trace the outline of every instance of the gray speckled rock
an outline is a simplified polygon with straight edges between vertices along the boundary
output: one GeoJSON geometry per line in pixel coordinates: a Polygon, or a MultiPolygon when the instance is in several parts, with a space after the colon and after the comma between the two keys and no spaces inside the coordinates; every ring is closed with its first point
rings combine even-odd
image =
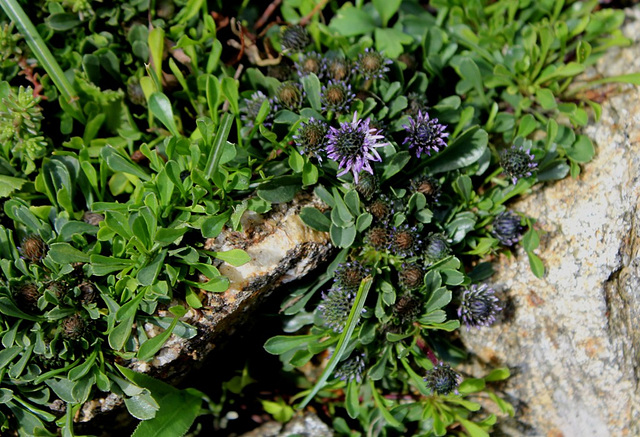
{"type": "MultiPolygon", "coordinates": [[[[586,164],[578,180],[569,179],[544,187],[514,205],[515,209],[537,219],[540,227],[546,232],[538,253],[548,269],[545,279],[536,279],[530,271],[526,255],[520,250],[514,259],[501,259],[498,274],[492,278],[496,289],[503,290],[510,300],[507,320],[488,329],[463,333],[464,342],[475,353],[479,363],[509,366],[514,374],[505,387],[507,398],[517,406],[516,419],[502,423],[500,431],[509,436],[596,436],[640,436],[640,325],[640,221],[637,214],[640,201],[640,88],[631,86],[615,86],[615,91],[603,105],[602,119],[586,128],[584,132],[596,142],[597,154],[593,162],[586,164]]],[[[623,33],[634,41],[633,46],[620,50],[611,50],[589,74],[614,75],[640,71],[640,8],[631,11],[623,33]]]]}

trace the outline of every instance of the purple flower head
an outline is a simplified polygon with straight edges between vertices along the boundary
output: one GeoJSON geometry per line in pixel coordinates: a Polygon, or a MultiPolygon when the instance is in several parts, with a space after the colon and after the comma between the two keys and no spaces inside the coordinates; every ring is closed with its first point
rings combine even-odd
{"type": "Polygon", "coordinates": [[[352,92],[350,85],[343,82],[330,80],[327,85],[322,85],[321,100],[324,111],[345,112],[348,110],[355,97],[355,93],[352,92]]]}
{"type": "Polygon", "coordinates": [[[459,394],[458,389],[462,377],[447,364],[441,362],[427,372],[426,376],[424,379],[428,388],[439,395],[447,395],[451,393],[459,394]]]}
{"type": "Polygon", "coordinates": [[[299,76],[303,77],[313,73],[320,78],[323,74],[324,66],[323,60],[321,55],[315,52],[310,52],[305,54],[301,54],[298,61],[295,64],[299,76]]]}
{"type": "Polygon", "coordinates": [[[333,375],[338,379],[339,379],[348,383],[354,380],[361,384],[362,378],[365,368],[365,355],[362,353],[355,353],[353,356],[341,362],[333,375]]]}
{"type": "Polygon", "coordinates": [[[328,126],[325,122],[312,118],[307,122],[302,122],[293,138],[296,144],[300,149],[301,154],[304,154],[315,157],[320,162],[322,162],[322,154],[326,146],[327,142],[326,136],[328,131],[328,126]]]}
{"type": "Polygon", "coordinates": [[[500,156],[500,164],[505,172],[511,179],[515,186],[520,178],[531,176],[533,171],[536,169],[538,164],[535,162],[535,158],[533,154],[522,146],[518,147],[514,145],[509,149],[503,151],[500,156]]]}
{"type": "MultiPolygon", "coordinates": [[[[246,125],[251,127],[253,126],[261,108],[263,102],[268,100],[267,96],[260,91],[257,91],[252,94],[250,99],[244,99],[245,105],[240,108],[241,115],[240,118],[244,121],[246,125]]],[[[271,120],[266,120],[262,123],[266,126],[264,127],[269,127],[271,124],[271,120]]],[[[275,112],[272,109],[271,113],[275,112]]],[[[269,115],[267,118],[269,119],[269,115]]]]}
{"type": "Polygon", "coordinates": [[[392,61],[381,54],[380,52],[367,48],[364,53],[359,54],[359,56],[355,66],[353,69],[354,74],[360,74],[367,80],[377,78],[383,78],[385,74],[389,71],[388,65],[392,63],[392,61]]]}
{"type": "Polygon", "coordinates": [[[494,295],[495,291],[486,284],[477,285],[473,283],[470,288],[463,291],[462,293],[460,306],[457,311],[458,315],[466,325],[468,330],[472,327],[480,328],[482,326],[489,326],[495,322],[496,316],[502,309],[499,305],[499,299],[494,295]]]}
{"type": "Polygon", "coordinates": [[[40,236],[32,234],[22,240],[21,246],[17,248],[23,257],[34,263],[40,262],[45,256],[48,248],[46,244],[40,236]]]}
{"type": "Polygon", "coordinates": [[[286,27],[281,30],[281,43],[283,51],[300,52],[311,42],[308,32],[302,25],[294,25],[292,26],[286,27]]]}
{"type": "Polygon", "coordinates": [[[322,292],[322,301],[317,307],[324,325],[338,333],[342,332],[347,321],[355,299],[355,292],[339,287],[334,286],[326,293],[322,292]]]}
{"type": "Polygon", "coordinates": [[[381,143],[377,141],[385,138],[374,129],[369,127],[369,119],[363,120],[358,120],[356,112],[351,123],[345,122],[340,124],[340,128],[330,127],[328,138],[327,153],[328,157],[338,162],[338,166],[343,170],[337,174],[341,176],[351,171],[353,175],[355,183],[358,183],[359,177],[359,173],[363,170],[373,174],[373,170],[369,161],[381,162],[380,154],[374,149],[387,145],[387,142],[381,143]]]}
{"type": "Polygon", "coordinates": [[[517,214],[511,211],[505,211],[494,217],[492,234],[505,246],[512,246],[518,242],[520,238],[522,230],[522,226],[520,225],[521,217],[517,214]]]}
{"type": "Polygon", "coordinates": [[[360,262],[356,260],[339,264],[334,273],[334,281],[337,286],[343,289],[355,292],[357,291],[362,281],[371,271],[371,269],[367,267],[360,262]]]}
{"type": "Polygon", "coordinates": [[[418,111],[417,118],[409,117],[409,125],[402,126],[407,131],[407,135],[402,144],[409,144],[409,149],[415,149],[416,157],[420,158],[422,154],[431,155],[432,152],[437,152],[447,146],[445,139],[450,135],[444,132],[446,126],[438,123],[438,118],[430,119],[427,112],[418,111]]]}

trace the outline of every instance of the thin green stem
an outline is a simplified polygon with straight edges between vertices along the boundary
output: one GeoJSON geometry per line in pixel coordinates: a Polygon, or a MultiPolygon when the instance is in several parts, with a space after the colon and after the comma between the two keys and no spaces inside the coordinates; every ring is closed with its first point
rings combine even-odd
{"type": "Polygon", "coordinates": [[[61,96],[60,104],[65,111],[69,113],[72,117],[81,122],[87,121],[78,103],[78,97],[75,93],[71,84],[67,79],[64,73],[35,27],[16,0],[0,0],[0,6],[9,17],[16,25],[19,31],[25,39],[37,59],[53,81],[61,96]]]}

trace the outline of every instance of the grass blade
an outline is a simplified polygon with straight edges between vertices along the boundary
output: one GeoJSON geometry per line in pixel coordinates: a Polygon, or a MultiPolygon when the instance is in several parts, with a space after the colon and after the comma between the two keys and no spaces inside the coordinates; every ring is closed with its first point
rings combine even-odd
{"type": "Polygon", "coordinates": [[[214,140],[213,146],[210,151],[209,157],[205,169],[205,176],[207,180],[211,179],[216,170],[217,170],[222,153],[223,147],[228,137],[233,119],[233,115],[228,113],[223,116],[214,140]]]}
{"type": "Polygon", "coordinates": [[[321,390],[340,360],[341,356],[347,347],[348,343],[359,320],[362,312],[363,307],[372,284],[372,277],[367,277],[361,283],[348,319],[342,334],[334,352],[323,373],[311,391],[296,408],[301,409],[305,407],[317,393],[321,390]]]}
{"type": "Polygon", "coordinates": [[[57,88],[63,100],[61,106],[68,109],[71,115],[78,121],[85,122],[85,118],[77,102],[78,98],[73,89],[72,85],[67,79],[64,73],[33,24],[16,0],[0,0],[0,5],[4,11],[15,24],[38,60],[42,66],[49,75],[57,88]]]}

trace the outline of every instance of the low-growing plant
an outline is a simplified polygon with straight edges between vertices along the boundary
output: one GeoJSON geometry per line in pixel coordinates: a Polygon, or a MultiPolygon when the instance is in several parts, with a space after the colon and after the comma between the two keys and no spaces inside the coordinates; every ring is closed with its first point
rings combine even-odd
{"type": "Polygon", "coordinates": [[[293,202],[300,190],[316,195],[323,207],[302,207],[299,218],[309,227],[328,234],[335,250],[323,271],[295,284],[281,308],[285,334],[270,338],[263,348],[280,358],[284,370],[301,376],[298,393],[261,400],[264,410],[281,422],[313,403],[340,435],[488,435],[498,418],[481,407],[488,398],[505,414],[515,414],[494,383],[509,378],[509,369],[498,368],[481,378],[464,377],[455,367],[467,357],[456,332],[489,326],[500,319],[505,289],[491,282],[493,257],[522,245],[535,276],[544,276],[544,265],[535,253],[541,236],[528,212],[511,210],[510,203],[539,183],[577,176],[595,152],[591,140],[578,132],[602,110],[587,90],[605,82],[640,83],[639,74],[591,79],[588,70],[608,48],[629,43],[619,31],[624,13],[600,8],[597,1],[378,1],[341,4],[319,0],[283,0],[275,20],[266,25],[275,10],[244,2],[231,8],[221,2],[168,2],[153,7],[147,2],[46,2],[47,6],[0,0],[9,20],[1,31],[0,144],[0,314],[2,325],[0,428],[22,435],[51,435],[56,427],[73,436],[73,419],[84,403],[101,393],[118,395],[132,416],[142,421],[133,435],[183,435],[203,411],[219,422],[228,390],[238,394],[249,382],[225,383],[221,399],[214,401],[197,389],[180,390],[127,368],[128,363],[151,361],[171,335],[192,339],[199,332],[179,318],[203,307],[203,293],[225,292],[230,282],[217,268],[222,261],[238,266],[252,261],[244,250],[206,251],[203,240],[241,229],[244,212],[268,213],[274,204],[293,202]],[[148,339],[143,323],[153,323],[165,331],[148,339]],[[313,366],[318,372],[298,373],[313,366]]]}

